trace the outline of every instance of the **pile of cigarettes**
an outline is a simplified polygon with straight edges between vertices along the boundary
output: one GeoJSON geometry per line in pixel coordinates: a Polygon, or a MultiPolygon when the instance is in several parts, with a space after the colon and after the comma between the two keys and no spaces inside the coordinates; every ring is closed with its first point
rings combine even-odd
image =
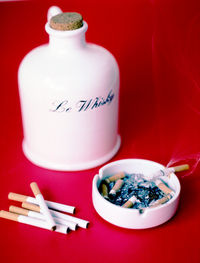
{"type": "Polygon", "coordinates": [[[61,233],[66,234],[71,230],[75,230],[79,227],[84,228],[88,228],[89,222],[85,220],[72,216],[60,212],[66,212],[72,214],[75,212],[75,207],[62,204],[54,202],[44,200],[43,196],[40,191],[38,185],[34,182],[30,185],[35,197],[35,198],[27,196],[14,193],[9,193],[8,198],[11,200],[22,202],[22,207],[10,206],[9,208],[9,212],[2,210],[0,212],[0,217],[11,220],[16,221],[23,223],[41,228],[50,230],[61,233]]]}
{"type": "Polygon", "coordinates": [[[164,179],[169,178],[171,173],[183,171],[190,169],[188,164],[163,169],[158,171],[154,174],[147,177],[142,174],[128,174],[124,172],[120,172],[115,174],[111,176],[105,177],[101,182],[99,188],[100,193],[105,199],[114,204],[122,207],[127,208],[139,209],[139,213],[143,213],[145,208],[151,208],[156,207],[165,203],[169,201],[174,195],[174,190],[170,188],[164,179]]]}

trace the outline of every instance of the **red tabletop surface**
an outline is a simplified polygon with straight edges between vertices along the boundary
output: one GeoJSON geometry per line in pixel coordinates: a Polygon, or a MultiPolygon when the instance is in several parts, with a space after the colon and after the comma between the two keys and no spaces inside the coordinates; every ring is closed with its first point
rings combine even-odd
{"type": "Polygon", "coordinates": [[[78,1],[40,1],[6,2],[0,3],[0,74],[1,78],[0,145],[0,209],[7,210],[10,204],[21,205],[16,202],[8,200],[8,192],[14,192],[33,196],[29,184],[36,181],[46,199],[75,206],[77,209],[76,216],[91,221],[88,229],[80,229],[65,235],[33,227],[0,218],[0,262],[137,262],[200,262],[200,172],[198,164],[200,152],[200,2],[193,0],[138,0],[126,1],[102,0],[97,2],[89,0],[78,1]],[[92,182],[94,175],[98,173],[99,167],[90,170],[77,172],[61,172],[44,169],[36,166],[27,160],[22,151],[23,134],[18,93],[17,72],[21,59],[32,49],[48,41],[48,36],[44,29],[47,11],[51,5],[58,5],[65,11],[76,11],[81,13],[89,26],[86,36],[88,41],[104,46],[116,57],[120,68],[121,83],[120,96],[120,114],[119,129],[122,139],[121,149],[111,161],[127,158],[141,158],[156,161],[165,165],[172,165],[176,163],[191,163],[191,172],[178,174],[181,185],[181,197],[179,209],[175,216],[164,224],[154,228],[143,230],[130,230],[117,227],[103,220],[94,209],[92,202],[92,182]]]}

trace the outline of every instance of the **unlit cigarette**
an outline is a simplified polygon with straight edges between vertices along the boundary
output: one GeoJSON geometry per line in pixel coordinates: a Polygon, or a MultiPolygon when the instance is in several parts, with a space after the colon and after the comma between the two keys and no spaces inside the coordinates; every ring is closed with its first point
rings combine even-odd
{"type": "Polygon", "coordinates": [[[105,179],[106,182],[109,183],[115,181],[117,181],[119,179],[123,179],[125,177],[125,173],[123,172],[119,172],[121,173],[118,173],[110,177],[105,179]]]}
{"type": "MultiPolygon", "coordinates": [[[[17,215],[19,214],[9,212],[2,210],[0,212],[0,217],[11,220],[26,224],[45,229],[48,229],[49,231],[49,228],[45,221],[38,219],[37,219],[22,215],[17,215]]],[[[68,228],[66,226],[60,225],[56,225],[56,230],[54,231],[61,233],[67,234],[68,232],[68,228]]]]}
{"type": "MultiPolygon", "coordinates": [[[[79,227],[86,228],[88,227],[89,223],[88,221],[74,217],[58,212],[55,211],[51,209],[49,209],[51,214],[53,217],[62,219],[73,222],[74,223],[78,224],[79,227]]],[[[24,208],[29,209],[33,211],[39,212],[43,212],[39,209],[41,208],[37,205],[32,204],[24,202],[22,204],[23,209],[24,208]]]]}
{"type": "MultiPolygon", "coordinates": [[[[14,206],[10,206],[9,209],[9,211],[14,213],[22,215],[27,216],[38,219],[43,220],[45,220],[44,215],[41,213],[36,212],[22,208],[14,206]]],[[[77,228],[77,224],[74,223],[69,221],[57,218],[55,218],[55,221],[56,225],[62,225],[66,227],[67,227],[68,231],[71,230],[76,230],[77,228]]]]}
{"type": "MultiPolygon", "coordinates": [[[[75,210],[75,207],[62,204],[50,201],[45,200],[46,205],[47,203],[48,208],[54,209],[63,212],[65,212],[73,214],[75,210]]],[[[35,198],[24,195],[19,194],[10,192],[8,196],[9,199],[21,202],[27,202],[35,204],[38,204],[38,202],[35,198]]]]}
{"type": "Polygon", "coordinates": [[[133,195],[126,203],[122,205],[122,207],[129,208],[131,208],[134,204],[136,202],[137,198],[133,195]]]}
{"type": "Polygon", "coordinates": [[[39,189],[39,188],[35,182],[34,182],[30,184],[32,190],[35,196],[35,197],[37,200],[43,214],[44,214],[44,218],[45,216],[47,223],[48,221],[49,227],[50,229],[55,230],[56,228],[56,224],[49,210],[41,193],[39,189]]]}
{"type": "Polygon", "coordinates": [[[170,189],[167,185],[166,187],[166,183],[165,185],[161,180],[157,179],[155,182],[155,183],[159,189],[167,195],[170,194],[172,197],[174,194],[174,193],[172,189],[170,189]]]}
{"type": "Polygon", "coordinates": [[[108,188],[106,184],[104,183],[102,183],[101,188],[101,193],[104,198],[108,199],[108,188]]]}
{"type": "Polygon", "coordinates": [[[118,192],[116,191],[119,191],[122,186],[124,182],[124,181],[120,179],[118,179],[113,187],[110,191],[109,194],[114,195],[118,192]]]}

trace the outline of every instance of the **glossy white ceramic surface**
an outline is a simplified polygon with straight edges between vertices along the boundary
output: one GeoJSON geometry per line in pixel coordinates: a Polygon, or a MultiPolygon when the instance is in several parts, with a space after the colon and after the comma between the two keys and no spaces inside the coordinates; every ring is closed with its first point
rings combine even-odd
{"type": "MultiPolygon", "coordinates": [[[[45,27],[46,31],[49,35],[49,43],[36,48],[27,54],[20,65],[18,75],[24,134],[23,149],[26,156],[34,163],[43,167],[58,170],[79,170],[91,168],[99,165],[109,160],[118,150],[120,146],[120,138],[118,134],[119,74],[119,69],[115,59],[110,52],[103,48],[94,44],[87,43],[84,39],[88,26],[84,20],[83,26],[78,29],[70,31],[60,31],[50,28],[48,21],[45,27]]],[[[52,9],[47,16],[60,11],[52,9]]]]}
{"type": "Polygon", "coordinates": [[[178,207],[179,200],[180,194],[180,184],[178,179],[175,174],[172,173],[169,180],[165,179],[171,189],[175,192],[174,196],[166,203],[154,208],[148,208],[141,214],[138,209],[126,208],[121,207],[113,204],[106,200],[99,192],[98,188],[100,184],[101,180],[107,176],[123,171],[127,173],[142,173],[147,177],[158,170],[164,168],[164,166],[158,163],[152,161],[140,159],[126,159],[110,163],[104,166],[99,170],[99,174],[95,175],[93,180],[92,193],[93,203],[94,207],[99,215],[107,221],[117,226],[126,228],[131,229],[143,229],[157,226],[169,220],[175,213],[178,207]]]}

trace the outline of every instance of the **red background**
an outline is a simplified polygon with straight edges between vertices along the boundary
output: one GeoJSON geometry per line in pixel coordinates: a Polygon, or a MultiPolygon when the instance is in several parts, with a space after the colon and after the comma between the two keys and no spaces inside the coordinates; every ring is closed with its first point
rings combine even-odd
{"type": "Polygon", "coordinates": [[[0,3],[0,75],[1,79],[0,138],[0,209],[8,210],[10,204],[18,204],[7,200],[7,196],[10,191],[28,195],[32,195],[29,185],[32,181],[37,181],[46,199],[77,206],[77,217],[88,219],[91,223],[88,230],[81,229],[66,236],[2,219],[0,221],[0,254],[1,262],[124,262],[200,262],[199,228],[200,210],[200,177],[198,164],[199,160],[200,130],[200,6],[199,0],[155,0],[106,1],[77,0],[73,1],[37,1],[0,3]],[[23,136],[17,82],[17,72],[20,61],[31,49],[48,41],[48,37],[44,29],[47,10],[51,5],[58,5],[65,11],[79,11],[88,23],[87,40],[105,47],[114,54],[119,64],[121,76],[120,113],[120,133],[122,137],[122,147],[113,160],[128,158],[144,158],[159,162],[165,165],[169,164],[190,162],[192,168],[190,173],[179,174],[182,188],[180,207],[175,217],[163,225],[148,230],[128,230],[116,227],[103,220],[95,211],[92,204],[92,180],[99,168],[80,172],[59,172],[42,169],[29,162],[23,155],[21,145],[23,136]]]}

